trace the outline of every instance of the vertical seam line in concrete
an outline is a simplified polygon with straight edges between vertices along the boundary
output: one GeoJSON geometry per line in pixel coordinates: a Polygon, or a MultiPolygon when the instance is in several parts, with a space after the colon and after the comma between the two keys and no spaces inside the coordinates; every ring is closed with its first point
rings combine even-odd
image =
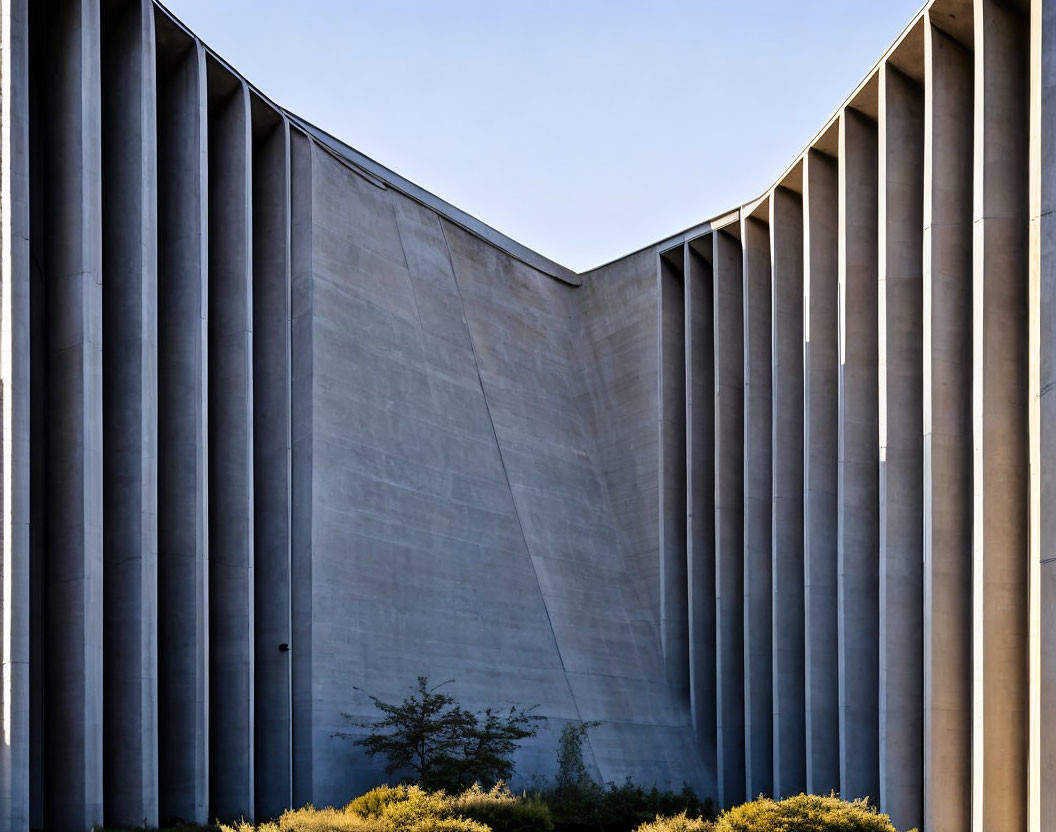
{"type": "MultiPolygon", "coordinates": [[[[416,316],[418,323],[420,329],[424,332],[424,328],[420,314],[414,277],[411,273],[407,252],[402,236],[402,232],[396,207],[392,199],[390,199],[389,205],[392,210],[393,219],[407,274],[416,316]]],[[[450,263],[450,254],[448,251],[448,258],[450,263]]],[[[453,262],[452,265],[452,271],[454,271],[453,262]]],[[[446,235],[445,237],[445,248],[446,246],[446,235]]],[[[468,331],[468,321],[467,323],[467,333],[468,331]]]]}
{"type": "MultiPolygon", "coordinates": [[[[520,513],[495,425],[483,380],[477,351],[458,277],[458,272],[455,267],[446,230],[444,218],[440,217],[440,226],[448,259],[466,326],[477,377],[502,471],[510,495],[514,513],[520,533],[551,634],[562,672],[576,716],[581,725],[584,724],[577,700],[571,685],[561,648],[547,603],[546,597],[542,590],[532,551],[527,539],[520,513]]],[[[588,734],[586,737],[597,772],[601,775],[600,767],[588,734]]]]}

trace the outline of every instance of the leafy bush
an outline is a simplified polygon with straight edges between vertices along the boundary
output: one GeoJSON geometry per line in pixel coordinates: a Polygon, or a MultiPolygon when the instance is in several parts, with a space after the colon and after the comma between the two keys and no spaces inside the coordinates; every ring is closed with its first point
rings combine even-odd
{"type": "Polygon", "coordinates": [[[402,797],[386,803],[380,816],[380,820],[384,821],[391,832],[411,832],[427,822],[452,818],[448,799],[443,791],[427,791],[417,786],[408,786],[401,789],[402,797]]]}
{"type": "Polygon", "coordinates": [[[220,824],[221,832],[386,832],[386,827],[377,819],[366,819],[331,807],[317,809],[310,805],[300,809],[285,811],[278,820],[255,825],[244,820],[230,825],[220,824]]]}
{"type": "MultiPolygon", "coordinates": [[[[628,781],[620,786],[610,785],[603,795],[600,807],[600,823],[605,832],[631,832],[644,823],[654,820],[659,816],[673,816],[684,813],[690,820],[701,817],[705,808],[692,788],[687,785],[680,792],[662,791],[655,787],[648,789],[628,781]]],[[[710,816],[710,804],[707,810],[710,816]]]]}
{"type": "Polygon", "coordinates": [[[255,826],[247,822],[221,826],[221,832],[493,832],[552,832],[547,806],[537,799],[515,795],[502,783],[487,791],[476,785],[456,796],[448,796],[442,791],[427,791],[414,785],[380,786],[353,800],[342,809],[306,807],[285,812],[277,821],[255,826]]]}
{"type": "Polygon", "coordinates": [[[536,734],[536,724],[543,718],[532,713],[534,709],[511,706],[507,712],[490,707],[477,714],[464,708],[451,696],[439,690],[448,682],[430,686],[428,677],[420,676],[411,694],[398,704],[386,703],[375,696],[368,695],[376,708],[382,712],[382,718],[374,723],[360,723],[347,713],[342,715],[353,727],[369,729],[369,735],[363,737],[351,732],[337,732],[333,736],[352,739],[372,756],[381,755],[388,760],[384,770],[391,776],[401,771],[411,771],[410,780],[430,789],[461,790],[478,781],[490,786],[511,776],[514,768],[511,758],[520,741],[536,734]]]}
{"type": "Polygon", "coordinates": [[[554,828],[560,832],[631,832],[643,824],[668,816],[686,815],[687,821],[702,817],[709,819],[713,817],[713,805],[710,799],[701,802],[691,787],[685,785],[681,792],[661,791],[655,787],[647,789],[628,780],[622,785],[609,784],[606,788],[595,780],[584,760],[583,747],[589,729],[600,723],[592,722],[565,725],[559,741],[557,758],[558,768],[554,787],[540,793],[540,797],[549,805],[554,828]]]}
{"type": "Polygon", "coordinates": [[[408,828],[408,832],[493,832],[489,827],[472,820],[456,817],[443,818],[434,816],[426,816],[415,822],[412,826],[408,828]]]}
{"type": "Polygon", "coordinates": [[[685,812],[668,817],[658,816],[652,821],[644,823],[638,827],[637,832],[712,832],[714,826],[712,822],[703,818],[689,818],[685,812]]]}
{"type": "Polygon", "coordinates": [[[555,830],[559,832],[632,832],[645,823],[655,820],[658,816],[667,817],[684,814],[691,820],[702,817],[706,819],[713,817],[713,804],[709,798],[702,802],[691,787],[685,785],[680,792],[663,791],[655,787],[648,789],[629,781],[619,786],[612,784],[605,788],[591,781],[577,786],[549,790],[540,795],[549,806],[555,830]]]}
{"type": "Polygon", "coordinates": [[[845,832],[896,832],[888,817],[869,806],[866,800],[844,801],[834,795],[822,796],[801,794],[781,801],[761,798],[726,811],[715,824],[715,832],[845,832]]]}
{"type": "Polygon", "coordinates": [[[364,818],[379,817],[384,814],[386,807],[393,803],[406,799],[407,793],[407,786],[401,785],[395,786],[381,785],[356,798],[345,807],[345,811],[364,818]]]}
{"type": "Polygon", "coordinates": [[[450,798],[449,803],[452,810],[456,815],[479,822],[498,832],[552,832],[553,826],[549,809],[544,801],[534,796],[515,796],[505,784],[500,783],[486,791],[476,784],[457,796],[450,798]]]}

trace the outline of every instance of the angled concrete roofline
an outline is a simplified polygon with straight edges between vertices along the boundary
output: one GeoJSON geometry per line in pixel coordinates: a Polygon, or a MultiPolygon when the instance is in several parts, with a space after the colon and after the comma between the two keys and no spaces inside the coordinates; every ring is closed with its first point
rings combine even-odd
{"type": "Polygon", "coordinates": [[[573,286],[582,286],[582,277],[572,270],[542,255],[407,179],[310,122],[276,103],[199,37],[162,3],[155,0],[155,6],[161,10],[192,40],[201,43],[206,53],[234,76],[243,81],[254,95],[288,119],[290,123],[333,154],[369,181],[381,187],[390,187],[418,203],[436,212],[456,225],[525,264],[553,278],[573,286]]]}
{"type": "MultiPolygon", "coordinates": [[[[830,152],[819,146],[836,125],[842,112],[848,108],[853,108],[858,98],[874,80],[882,67],[900,48],[913,30],[922,23],[926,12],[935,0],[927,0],[915,14],[884,53],[874,64],[852,91],[834,110],[804,148],[777,178],[762,194],[738,207],[685,229],[652,245],[647,245],[595,267],[600,268],[655,246],[661,253],[679,247],[684,243],[736,222],[739,210],[743,209],[746,215],[774,191],[785,184],[812,149],[818,149],[822,152],[830,152]]],[[[875,119],[875,113],[869,117],[875,119]]]]}
{"type": "Polygon", "coordinates": [[[830,152],[818,147],[838,122],[841,112],[850,107],[875,79],[879,70],[899,49],[909,34],[922,22],[926,11],[935,0],[927,0],[855,88],[833,111],[822,127],[771,185],[758,197],[686,228],[672,235],[618,256],[578,273],[537,252],[397,173],[305,119],[276,103],[200,38],[162,3],[155,0],[155,4],[191,39],[201,43],[207,54],[244,82],[253,94],[285,117],[297,128],[356,172],[379,187],[390,187],[442,216],[477,237],[540,272],[571,286],[581,286],[585,275],[647,250],[667,251],[680,246],[685,242],[737,223],[742,210],[747,214],[793,175],[805,156],[813,149],[830,152]]]}

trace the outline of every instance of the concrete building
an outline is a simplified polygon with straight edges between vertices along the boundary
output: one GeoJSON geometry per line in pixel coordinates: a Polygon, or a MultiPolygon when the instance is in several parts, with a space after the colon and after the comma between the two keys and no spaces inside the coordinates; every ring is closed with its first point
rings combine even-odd
{"type": "Polygon", "coordinates": [[[580,276],[540,257],[272,103],[153,0],[2,0],[0,137],[0,368],[3,466],[0,730],[0,830],[83,832],[93,825],[272,814],[291,804],[339,802],[383,778],[379,764],[333,732],[373,714],[365,691],[394,700],[421,674],[447,680],[465,705],[537,704],[547,723],[516,759],[521,782],[553,772],[556,737],[568,721],[591,721],[587,760],[600,779],[678,787],[684,781],[727,805],[755,795],[831,791],[874,798],[899,826],[935,832],[1056,831],[1056,4],[1051,0],[933,0],[765,195],[669,239],[580,276]]]}

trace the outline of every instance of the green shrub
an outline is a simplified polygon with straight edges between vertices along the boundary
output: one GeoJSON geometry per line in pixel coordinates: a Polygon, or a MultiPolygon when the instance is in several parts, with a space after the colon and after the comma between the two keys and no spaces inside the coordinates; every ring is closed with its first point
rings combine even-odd
{"type": "Polygon", "coordinates": [[[702,802],[691,787],[685,785],[680,792],[662,791],[655,787],[648,789],[629,781],[619,786],[611,784],[606,788],[590,781],[542,792],[541,796],[549,806],[555,830],[561,832],[630,832],[660,816],[670,817],[683,813],[690,819],[713,817],[713,805],[709,798],[702,802]]]}
{"type": "Polygon", "coordinates": [[[655,787],[648,789],[628,781],[620,786],[611,785],[603,794],[599,812],[600,823],[605,832],[631,832],[643,824],[654,820],[659,816],[670,817],[684,813],[691,820],[702,816],[704,807],[692,788],[687,785],[680,792],[662,791],[655,787]]]}
{"type": "MultiPolygon", "coordinates": [[[[427,791],[418,786],[402,787],[402,797],[387,803],[383,809],[380,818],[391,832],[425,832],[418,827],[431,821],[444,820],[452,817],[447,797],[443,791],[427,791]]],[[[438,828],[434,832],[442,832],[438,828]]],[[[449,832],[459,832],[453,829],[449,832]]]]}
{"type": "Polygon", "coordinates": [[[378,819],[367,819],[342,810],[330,807],[317,809],[310,805],[301,808],[284,812],[277,821],[266,822],[258,825],[243,821],[229,825],[220,824],[220,832],[386,832],[386,826],[378,819]]]}
{"type": "Polygon", "coordinates": [[[498,832],[552,832],[553,826],[549,809],[545,802],[536,796],[518,796],[513,794],[505,784],[499,783],[488,791],[475,784],[460,794],[449,799],[449,804],[453,813],[458,816],[480,822],[498,832]]]}
{"type": "Polygon", "coordinates": [[[403,785],[392,786],[382,785],[375,788],[356,798],[345,807],[345,811],[364,818],[379,817],[384,813],[386,807],[391,804],[406,799],[407,786],[403,785]]]}
{"type": "Polygon", "coordinates": [[[866,800],[844,801],[834,795],[822,796],[801,794],[781,801],[762,798],[728,810],[718,820],[714,827],[715,832],[798,832],[896,832],[888,817],[869,806],[866,800]]]}
{"type": "Polygon", "coordinates": [[[416,786],[382,787],[371,790],[339,810],[332,807],[317,809],[310,805],[299,809],[285,811],[277,821],[258,825],[242,822],[230,825],[221,825],[220,832],[491,832],[488,828],[479,824],[452,817],[447,799],[443,792],[429,793],[416,786]]]}
{"type": "Polygon", "coordinates": [[[457,817],[449,817],[445,818],[434,816],[425,816],[409,827],[409,832],[493,832],[488,826],[469,819],[457,817]]]}
{"type": "Polygon", "coordinates": [[[714,826],[712,822],[703,818],[689,818],[685,812],[676,815],[666,817],[658,816],[652,821],[644,823],[638,827],[637,832],[712,832],[714,826]]]}

